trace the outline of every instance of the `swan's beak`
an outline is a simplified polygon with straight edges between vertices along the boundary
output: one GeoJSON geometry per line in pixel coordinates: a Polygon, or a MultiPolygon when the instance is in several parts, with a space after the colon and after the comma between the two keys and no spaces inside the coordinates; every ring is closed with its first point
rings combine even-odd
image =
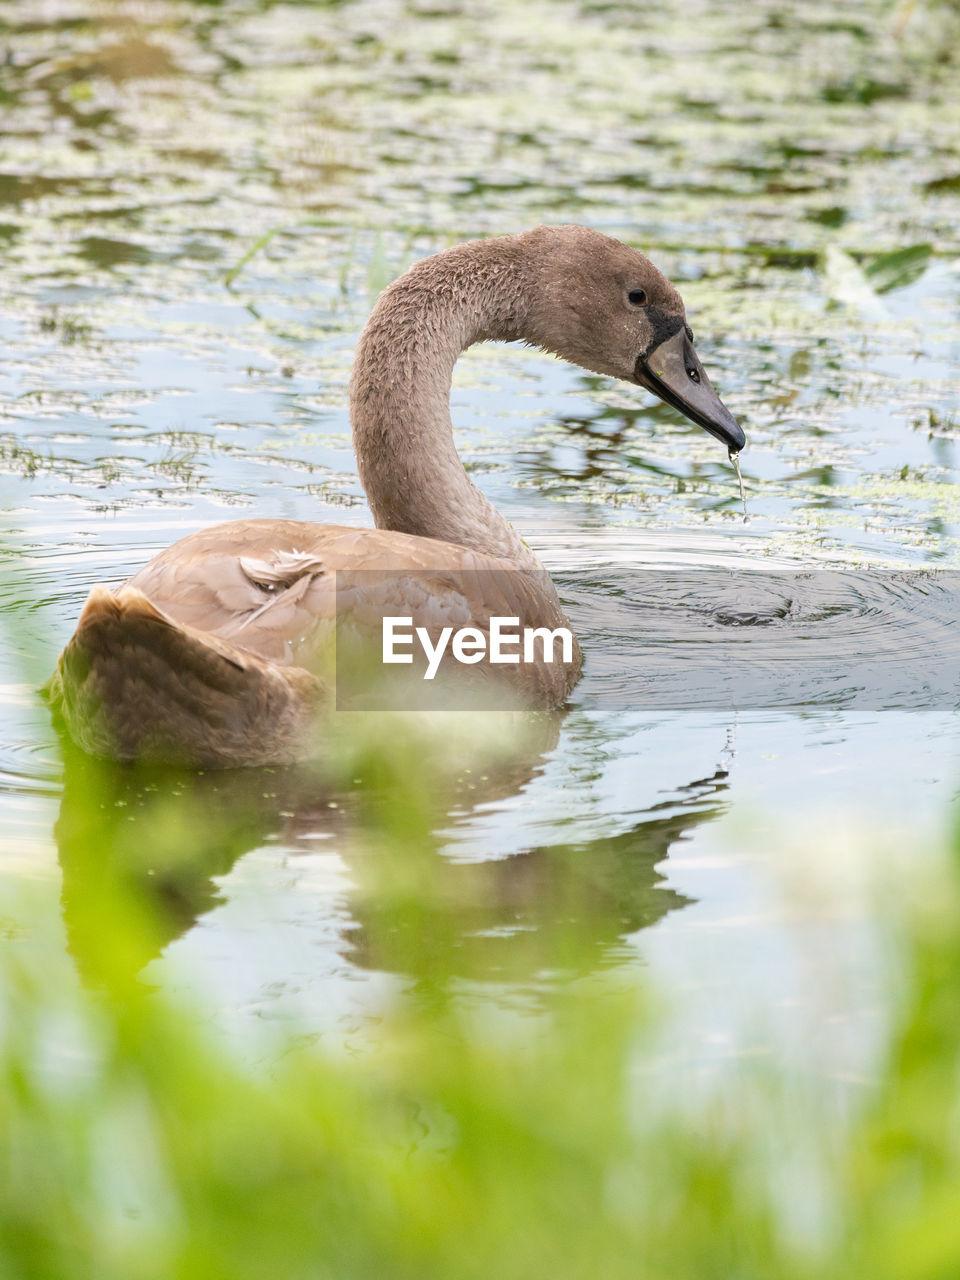
{"type": "Polygon", "coordinates": [[[745,447],[746,439],[743,430],[721,401],[699,359],[686,328],[682,328],[636,361],[636,380],[719,440],[731,451],[737,453],[745,447]]]}

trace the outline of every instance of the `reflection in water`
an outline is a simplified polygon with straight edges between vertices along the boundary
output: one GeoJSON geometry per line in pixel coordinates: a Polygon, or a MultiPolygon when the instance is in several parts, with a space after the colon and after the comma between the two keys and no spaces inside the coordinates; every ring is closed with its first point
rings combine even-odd
{"type": "Polygon", "coordinates": [[[216,883],[243,854],[273,839],[295,850],[315,849],[317,836],[334,836],[354,886],[347,905],[351,922],[343,933],[343,955],[356,966],[411,976],[421,990],[442,988],[450,977],[521,981],[562,972],[585,972],[618,959],[618,941],[689,901],[664,886],[656,867],[689,831],[719,814],[727,776],[724,770],[678,788],[679,799],[657,804],[635,816],[627,831],[589,842],[544,844],[495,861],[454,861],[445,852],[440,831],[475,808],[519,793],[541,767],[545,751],[555,745],[559,720],[545,716],[539,750],[485,768],[482,779],[466,771],[439,795],[392,762],[373,756],[347,787],[303,770],[265,770],[207,774],[139,769],[90,759],[67,745],[65,786],[56,834],[62,871],[62,904],[69,948],[84,982],[121,988],[168,945],[224,900],[216,883]],[[134,911],[138,928],[126,939],[116,939],[103,923],[124,917],[134,911]]]}
{"type": "MultiPolygon", "coordinates": [[[[420,996],[443,996],[452,978],[526,983],[595,970],[624,956],[624,939],[689,901],[666,886],[656,868],[692,830],[720,814],[728,777],[722,769],[687,784],[694,767],[682,751],[674,775],[658,781],[655,802],[635,811],[621,808],[617,834],[577,840],[562,820],[545,831],[520,817],[501,858],[480,837],[478,859],[452,857],[449,833],[480,829],[484,811],[507,814],[558,746],[563,714],[512,719],[494,754],[479,755],[477,717],[470,715],[465,755],[453,750],[452,722],[442,715],[441,764],[377,715],[359,718],[340,743],[332,733],[328,762],[314,769],[197,774],[135,769],[93,761],[66,745],[67,773],[57,836],[63,879],[63,906],[70,950],[85,980],[98,985],[129,981],[172,941],[223,901],[217,883],[245,853],[273,842],[294,858],[328,837],[352,886],[337,906],[338,951],[349,967],[411,978],[420,996]],[[117,899],[138,911],[139,927],[125,940],[110,935],[103,922],[130,914],[114,910],[117,899]],[[358,723],[367,724],[368,740],[354,734],[358,723]]],[[[596,711],[617,702],[624,707],[735,706],[740,694],[748,707],[953,706],[957,695],[956,621],[960,576],[946,573],[655,571],[618,568],[615,587],[606,573],[560,575],[560,583],[589,657],[577,698],[596,711]]],[[[610,722],[601,715],[592,747],[569,727],[563,749],[588,773],[602,769],[610,722]]]]}
{"type": "Polygon", "coordinates": [[[617,942],[691,901],[665,886],[656,866],[693,827],[717,817],[721,806],[708,802],[726,788],[724,772],[694,784],[682,808],[664,804],[646,812],[624,833],[583,843],[543,845],[495,861],[451,862],[437,846],[424,845],[404,867],[389,866],[395,851],[383,845],[372,845],[361,869],[358,889],[350,900],[356,924],[348,931],[352,961],[364,968],[404,973],[427,985],[452,977],[517,981],[554,974],[586,972],[619,959],[617,942]]]}
{"type": "Polygon", "coordinates": [[[132,976],[222,900],[214,878],[227,874],[239,857],[267,838],[279,823],[280,793],[270,788],[283,780],[261,775],[255,780],[237,775],[204,775],[171,770],[147,770],[93,759],[64,742],[65,774],[60,813],[55,832],[62,875],[62,902],[68,947],[84,980],[96,986],[132,976]],[[103,935],[104,922],[124,919],[125,912],[137,923],[124,940],[103,935]]]}

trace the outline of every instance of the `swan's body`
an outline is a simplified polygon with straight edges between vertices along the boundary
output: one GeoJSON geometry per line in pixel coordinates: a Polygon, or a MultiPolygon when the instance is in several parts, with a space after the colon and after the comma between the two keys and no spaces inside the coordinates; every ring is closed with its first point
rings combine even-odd
{"type": "MultiPolygon", "coordinates": [[[[491,614],[520,617],[522,626],[556,628],[565,622],[554,587],[536,557],[468,477],[455,449],[449,415],[451,373],[460,351],[481,340],[521,340],[556,352],[587,368],[644,384],[738,450],[744,437],[713,391],[693,351],[679,295],[645,257],[618,242],[582,228],[564,227],[460,245],[418,263],[384,291],[359,342],[351,388],[351,415],[360,474],[378,527],[372,530],[278,520],[241,520],[204,529],[164,550],[117,591],[94,587],[49,688],[73,738],[93,754],[225,766],[291,761],[304,756],[318,709],[333,700],[328,653],[335,618],[369,634],[384,614],[404,614],[433,632],[443,625],[488,627],[491,614]]],[[[506,677],[525,703],[546,708],[562,702],[580,673],[579,649],[569,660],[481,670],[489,679],[506,677]]]]}

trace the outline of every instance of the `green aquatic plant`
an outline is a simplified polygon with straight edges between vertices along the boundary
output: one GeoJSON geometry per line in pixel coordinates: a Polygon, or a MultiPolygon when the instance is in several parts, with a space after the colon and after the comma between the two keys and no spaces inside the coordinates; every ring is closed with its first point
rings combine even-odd
{"type": "Polygon", "coordinates": [[[247,265],[259,253],[268,246],[280,229],[279,227],[272,227],[256,239],[252,246],[247,250],[233,267],[224,275],[224,284],[229,288],[247,265]]]}

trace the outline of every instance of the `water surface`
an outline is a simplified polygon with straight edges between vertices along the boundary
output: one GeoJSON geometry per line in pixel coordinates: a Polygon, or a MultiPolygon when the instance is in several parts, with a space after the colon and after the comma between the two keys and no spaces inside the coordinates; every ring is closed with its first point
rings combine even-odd
{"type": "MultiPolygon", "coordinates": [[[[587,643],[587,671],[570,708],[505,776],[455,793],[426,853],[440,905],[411,943],[352,818],[350,790],[320,797],[297,780],[210,781],[199,800],[217,838],[190,848],[146,977],[201,992],[226,1025],[298,1012],[316,1034],[365,1033],[386,993],[417,986],[427,950],[477,998],[525,1002],[578,967],[647,966],[679,1018],[674,1058],[699,1073],[765,1020],[761,1049],[806,1046],[819,1071],[854,1072],[884,996],[881,932],[855,849],[925,856],[955,791],[956,700],[922,697],[925,628],[905,626],[887,570],[957,569],[960,324],[960,104],[950,12],[869,2],[843,15],[821,4],[566,4],[431,6],[372,0],[330,5],[247,3],[33,3],[4,6],[0,170],[0,467],[5,525],[2,775],[3,865],[12,878],[63,876],[64,942],[82,953],[84,886],[97,876],[70,839],[71,787],[84,787],[83,763],[66,772],[32,688],[48,672],[92,584],[119,581],[172,539],[217,519],[263,515],[369,524],[350,449],[346,389],[353,346],[376,291],[416,257],[463,238],[563,220],[583,222],[639,245],[681,286],[705,364],[751,440],[741,459],[752,520],[744,526],[734,472],[714,441],[641,393],[520,349],[483,347],[461,361],[453,390],[458,443],[471,473],[555,571],[587,643]],[[654,706],[619,685],[618,645],[630,647],[636,569],[868,572],[880,595],[861,616],[902,651],[901,704],[852,706],[842,698],[740,708],[654,706]]],[[[122,778],[105,809],[104,850],[125,850],[118,822],[152,824],[142,793],[122,778]]]]}

